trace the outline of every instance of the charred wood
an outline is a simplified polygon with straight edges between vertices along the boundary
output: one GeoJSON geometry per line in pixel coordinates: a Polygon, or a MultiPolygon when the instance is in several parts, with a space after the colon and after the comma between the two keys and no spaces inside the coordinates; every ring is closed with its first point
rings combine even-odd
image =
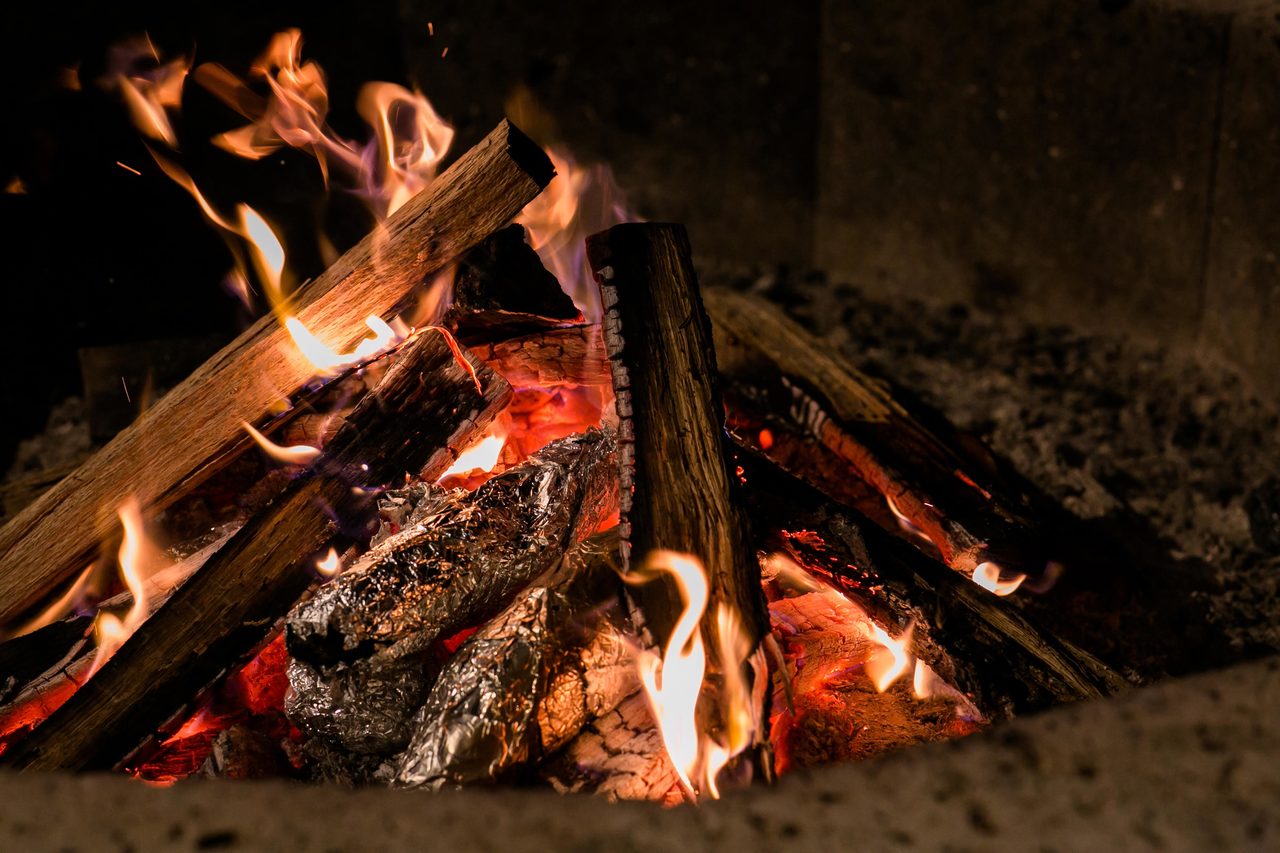
{"type": "MultiPolygon", "coordinates": [[[[212,474],[249,446],[240,422],[257,422],[281,397],[306,383],[315,372],[273,316],[266,316],[252,326],[159,401],[69,477],[57,484],[0,529],[0,624],[19,615],[84,565],[84,557],[112,533],[114,520],[100,512],[133,493],[145,508],[163,508],[212,474]]],[[[542,190],[554,173],[549,158],[521,132],[506,121],[391,217],[384,228],[362,240],[327,271],[294,294],[290,311],[323,339],[349,345],[364,336],[363,318],[371,314],[388,317],[424,280],[507,222],[542,190]]]]}
{"type": "Polygon", "coordinates": [[[4,763],[15,768],[103,769],[120,763],[179,714],[184,707],[266,639],[275,623],[311,584],[307,562],[336,534],[368,538],[369,499],[363,486],[385,483],[410,471],[436,477],[495,415],[510,393],[509,385],[486,369],[460,365],[442,337],[430,331],[410,342],[375,392],[364,399],[331,442],[320,470],[294,484],[273,504],[249,522],[162,606],[83,687],[26,739],[4,756],[4,763]],[[336,531],[330,513],[346,526],[336,531]],[[478,393],[472,371],[476,371],[483,393],[478,393]]]}
{"type": "Polygon", "coordinates": [[[545,387],[561,385],[589,386],[610,384],[609,368],[599,325],[571,325],[566,327],[542,331],[498,342],[471,344],[471,350],[476,356],[516,387],[545,387]]]}
{"type": "MultiPolygon", "coordinates": [[[[889,529],[918,544],[925,537],[951,567],[970,575],[979,564],[990,560],[1007,569],[1038,575],[1052,555],[1044,553],[1043,520],[1034,495],[975,439],[960,432],[939,415],[883,381],[872,378],[833,354],[831,349],[788,318],[776,307],[749,295],[714,288],[705,294],[731,407],[744,407],[760,415],[779,417],[801,431],[827,455],[826,468],[850,468],[877,491],[904,523],[891,522],[889,529]]],[[[888,519],[883,507],[858,507],[874,517],[888,519]]]]}
{"type": "Polygon", "coordinates": [[[496,780],[562,746],[589,721],[610,710],[636,686],[635,666],[620,630],[618,537],[616,529],[592,538],[568,553],[559,565],[529,587],[509,607],[470,637],[445,667],[415,721],[412,741],[399,762],[395,779],[397,786],[442,788],[496,780]]]}
{"type": "Polygon", "coordinates": [[[482,623],[502,610],[525,586],[557,562],[571,543],[590,535],[613,512],[617,502],[616,445],[612,432],[594,430],[550,444],[523,464],[492,479],[471,494],[436,489],[415,511],[416,522],[369,552],[340,577],[293,611],[287,621],[287,639],[291,655],[314,664],[330,665],[374,655],[387,659],[420,654],[437,640],[482,623]]]}
{"type": "MultiPolygon", "coordinates": [[[[620,424],[621,530],[626,571],[633,572],[652,550],[662,548],[692,554],[702,561],[712,589],[702,629],[714,670],[722,662],[714,619],[721,603],[741,614],[748,635],[757,643],[769,629],[748,522],[736,495],[738,486],[723,444],[723,412],[710,324],[702,305],[687,236],[680,225],[623,224],[587,239],[589,263],[601,290],[605,312],[604,341],[609,356],[620,424]]],[[[666,579],[632,588],[648,629],[659,642],[667,639],[683,607],[676,584],[666,579]]]]}

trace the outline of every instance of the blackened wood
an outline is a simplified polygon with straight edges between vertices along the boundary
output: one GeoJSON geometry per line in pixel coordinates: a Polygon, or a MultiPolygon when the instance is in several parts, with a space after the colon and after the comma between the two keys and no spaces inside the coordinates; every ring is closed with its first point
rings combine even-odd
{"type": "Polygon", "coordinates": [[[855,511],[843,507],[756,454],[744,449],[737,455],[747,480],[753,518],[763,534],[762,547],[782,550],[809,572],[825,579],[863,606],[878,623],[895,636],[913,624],[913,651],[948,682],[965,693],[986,716],[1000,718],[1042,709],[1062,702],[1101,697],[1126,688],[1129,682],[1097,657],[1049,631],[1011,605],[870,522],[855,511]]]}
{"type": "MultiPolygon", "coordinates": [[[[1046,537],[1034,495],[973,438],[962,433],[937,414],[886,383],[864,374],[784,315],[782,309],[757,297],[716,288],[704,295],[714,325],[722,372],[733,406],[744,405],[766,414],[781,415],[826,450],[828,467],[850,468],[880,493],[920,534],[914,534],[894,521],[889,528],[917,542],[921,533],[936,547],[947,564],[968,575],[983,561],[994,561],[1006,569],[1038,574],[1053,555],[1045,553],[1046,537]]],[[[889,518],[881,509],[876,517],[889,518]]]]}
{"type": "MultiPolygon", "coordinates": [[[[273,316],[261,319],[155,404],[73,474],[56,485],[0,529],[0,625],[16,617],[84,566],[84,557],[114,532],[115,520],[111,510],[132,493],[146,510],[164,508],[250,446],[240,422],[256,422],[275,404],[308,381],[315,372],[273,316]]],[[[505,121],[392,216],[387,223],[344,254],[329,270],[294,294],[287,308],[323,340],[347,347],[368,334],[363,322],[367,315],[391,316],[424,280],[507,222],[541,191],[555,173],[549,158],[519,130],[505,121]]]]}
{"type": "MultiPolygon", "coordinates": [[[[714,614],[722,603],[738,611],[752,640],[758,642],[769,628],[748,521],[736,494],[738,487],[724,445],[723,412],[710,324],[703,308],[686,233],[678,224],[622,224],[587,239],[589,263],[603,295],[605,344],[609,356],[620,424],[621,522],[624,564],[633,572],[653,549],[669,549],[694,555],[701,560],[709,579],[710,595],[702,630],[714,666],[721,662],[714,614]]],[[[683,607],[676,584],[666,579],[634,587],[646,624],[659,644],[666,641],[683,607]]]]}
{"type": "Polygon", "coordinates": [[[105,769],[119,764],[184,710],[188,703],[264,641],[275,624],[313,581],[309,563],[336,533],[367,538],[369,499],[359,485],[382,484],[412,472],[436,477],[491,420],[510,395],[509,385],[485,368],[475,366],[484,393],[477,392],[471,371],[460,365],[441,336],[430,331],[411,342],[377,389],[361,402],[327,448],[322,471],[300,480],[244,527],[161,607],[69,701],[3,758],[8,767],[42,769],[105,769]],[[331,518],[341,519],[345,529],[337,530],[331,518]]]}

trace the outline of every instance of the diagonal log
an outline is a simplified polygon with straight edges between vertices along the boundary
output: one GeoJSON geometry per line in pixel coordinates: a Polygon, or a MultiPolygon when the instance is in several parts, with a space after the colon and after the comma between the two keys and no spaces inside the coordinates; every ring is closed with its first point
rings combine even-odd
{"type": "Polygon", "coordinates": [[[336,533],[351,539],[367,539],[369,532],[370,490],[354,486],[384,484],[410,472],[433,479],[483,430],[509,398],[510,386],[485,368],[459,364],[441,335],[429,331],[409,343],[377,388],[360,403],[328,445],[322,469],[297,482],[244,527],[161,607],[82,688],[28,737],[3,756],[6,767],[40,769],[103,769],[118,765],[183,711],[198,695],[265,640],[275,624],[312,583],[308,563],[336,533]],[[344,528],[339,532],[330,518],[340,519],[344,528]],[[483,392],[478,392],[471,370],[475,371],[483,392]]]}
{"type": "MultiPolygon", "coordinates": [[[[310,379],[315,372],[273,317],[264,317],[230,343],[73,473],[12,519],[0,532],[0,625],[14,618],[84,567],[87,555],[113,531],[113,510],[127,494],[135,495],[144,508],[164,508],[249,446],[240,422],[254,422],[310,379]]],[[[431,275],[510,220],[547,185],[554,172],[548,157],[520,131],[505,121],[422,192],[397,211],[384,226],[350,249],[331,268],[296,292],[289,309],[322,339],[348,346],[365,335],[364,318],[369,315],[389,316],[431,275]]]]}

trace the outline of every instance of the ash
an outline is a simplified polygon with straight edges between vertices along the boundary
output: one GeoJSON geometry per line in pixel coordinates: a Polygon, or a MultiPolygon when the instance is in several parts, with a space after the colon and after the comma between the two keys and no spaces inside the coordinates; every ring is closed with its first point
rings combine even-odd
{"type": "Polygon", "coordinates": [[[1256,397],[1230,367],[1207,363],[1142,342],[1042,325],[965,306],[872,298],[850,285],[831,282],[823,274],[747,276],[710,273],[702,281],[753,290],[773,300],[864,370],[892,380],[988,443],[1036,485],[1084,520],[1138,514],[1163,538],[1172,558],[1202,560],[1206,574],[1202,603],[1242,655],[1280,649],[1280,417],[1275,406],[1256,397]]]}

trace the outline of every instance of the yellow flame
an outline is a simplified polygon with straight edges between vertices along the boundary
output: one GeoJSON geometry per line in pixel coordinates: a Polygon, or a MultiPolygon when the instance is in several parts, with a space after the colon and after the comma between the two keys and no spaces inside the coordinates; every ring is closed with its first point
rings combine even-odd
{"type": "Polygon", "coordinates": [[[725,666],[723,692],[720,700],[724,711],[725,741],[723,745],[708,736],[704,742],[703,788],[713,799],[718,799],[720,795],[716,780],[725,765],[749,746],[756,729],[756,722],[750,692],[743,674],[743,666],[752,652],[751,639],[738,612],[721,602],[717,607],[716,619],[718,643],[725,666]]]}
{"type": "Polygon", "coordinates": [[[1027,578],[1026,574],[1021,573],[1009,580],[1001,580],[1001,567],[995,562],[984,562],[975,567],[972,578],[975,583],[998,596],[1008,596],[1017,590],[1027,578]]]}
{"type": "Polygon", "coordinates": [[[322,451],[315,447],[308,445],[281,446],[273,442],[249,423],[242,421],[242,426],[246,431],[268,456],[282,463],[293,465],[306,465],[312,463],[321,455],[322,451]]]}
{"type": "Polygon", "coordinates": [[[913,693],[917,699],[927,699],[934,695],[937,677],[930,668],[921,659],[916,659],[913,677],[913,693]]]}
{"type": "Polygon", "coordinates": [[[343,368],[361,363],[387,350],[404,339],[404,335],[376,315],[370,315],[365,319],[366,326],[372,331],[372,336],[361,341],[351,353],[340,353],[322,341],[298,318],[291,316],[285,318],[284,325],[298,349],[319,372],[325,374],[335,373],[343,368]]]}
{"type": "Polygon", "coordinates": [[[272,308],[278,310],[283,302],[282,280],[286,259],[284,248],[275,232],[260,214],[246,204],[241,204],[238,209],[240,214],[240,227],[239,232],[250,244],[252,248],[251,254],[260,279],[266,285],[269,302],[272,308]]]}
{"type": "Polygon", "coordinates": [[[76,579],[61,596],[28,621],[9,631],[0,634],[0,638],[5,640],[19,637],[37,630],[67,615],[82,600],[85,588],[96,567],[92,562],[76,579]]]}
{"type": "Polygon", "coordinates": [[[693,784],[699,762],[700,740],[696,716],[696,708],[706,668],[706,656],[700,629],[700,623],[709,595],[708,583],[700,561],[691,555],[667,550],[655,550],[646,559],[641,570],[642,575],[667,574],[674,579],[684,606],[661,657],[645,650],[638,657],[639,675],[660,730],[665,748],[686,791],[696,797],[693,784]]]}
{"type": "Polygon", "coordinates": [[[90,675],[97,672],[115,652],[137,629],[147,617],[147,595],[144,580],[144,562],[150,546],[143,528],[140,503],[131,495],[116,510],[124,531],[118,555],[121,575],[132,597],[132,605],[123,619],[106,612],[100,613],[95,621],[96,653],[90,668],[90,675]]]}
{"type": "Polygon", "coordinates": [[[319,572],[326,577],[331,578],[336,576],[341,573],[343,567],[341,559],[335,548],[330,547],[325,557],[316,562],[316,567],[319,572]]]}
{"type": "Polygon", "coordinates": [[[906,673],[913,659],[909,651],[912,629],[911,625],[899,638],[893,638],[884,629],[872,622],[868,622],[870,639],[879,644],[883,648],[865,662],[864,669],[878,691],[882,693],[906,673]]]}
{"type": "Polygon", "coordinates": [[[498,429],[485,436],[461,452],[452,465],[441,475],[440,481],[452,476],[460,476],[478,472],[491,472],[496,465],[506,442],[506,432],[498,429]]]}
{"type": "Polygon", "coordinates": [[[428,100],[419,92],[412,92],[396,84],[375,82],[364,85],[358,99],[357,108],[361,116],[374,130],[379,169],[364,168],[364,177],[369,198],[379,199],[384,216],[392,214],[433,179],[454,138],[454,130],[440,118],[428,100]]]}

